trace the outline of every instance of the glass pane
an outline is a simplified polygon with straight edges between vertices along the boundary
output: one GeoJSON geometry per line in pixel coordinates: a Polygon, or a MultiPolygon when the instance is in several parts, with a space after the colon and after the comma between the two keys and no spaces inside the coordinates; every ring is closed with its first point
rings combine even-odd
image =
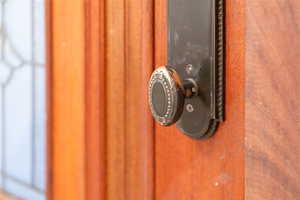
{"type": "Polygon", "coordinates": [[[22,199],[44,199],[45,187],[45,123],[46,117],[45,104],[45,25],[44,0],[0,0],[0,189],[22,199]]]}

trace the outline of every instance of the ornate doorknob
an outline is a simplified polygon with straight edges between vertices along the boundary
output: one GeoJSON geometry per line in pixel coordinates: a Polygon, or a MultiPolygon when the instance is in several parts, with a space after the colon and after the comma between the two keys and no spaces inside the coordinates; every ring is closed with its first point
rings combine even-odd
{"type": "Polygon", "coordinates": [[[179,118],[182,112],[183,108],[184,99],[183,90],[181,86],[180,80],[176,76],[176,72],[169,69],[165,67],[160,67],[154,71],[151,77],[149,84],[149,103],[154,119],[162,125],[168,126],[176,122],[179,118]]]}
{"type": "Polygon", "coordinates": [[[149,103],[154,119],[162,125],[167,126],[171,125],[177,122],[183,112],[184,102],[185,97],[191,97],[192,95],[197,93],[197,87],[196,83],[191,80],[186,80],[182,81],[178,75],[175,70],[167,67],[160,67],[154,71],[150,79],[149,86],[149,103]]]}

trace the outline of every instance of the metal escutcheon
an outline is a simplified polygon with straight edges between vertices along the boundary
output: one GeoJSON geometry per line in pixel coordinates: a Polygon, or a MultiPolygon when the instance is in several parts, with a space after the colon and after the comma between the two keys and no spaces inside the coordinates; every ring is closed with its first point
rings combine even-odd
{"type": "Polygon", "coordinates": [[[168,7],[168,65],[156,69],[150,78],[148,95],[149,97],[149,103],[154,119],[163,126],[169,126],[176,123],[177,127],[186,135],[194,139],[206,139],[214,134],[219,123],[223,121],[223,91],[224,45],[224,4],[223,0],[191,0],[187,3],[181,0],[169,0],[168,7]]]}

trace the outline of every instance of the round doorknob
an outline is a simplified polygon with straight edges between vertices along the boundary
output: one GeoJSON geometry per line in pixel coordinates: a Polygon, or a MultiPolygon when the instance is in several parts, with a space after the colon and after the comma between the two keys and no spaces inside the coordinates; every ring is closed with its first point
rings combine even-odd
{"type": "Polygon", "coordinates": [[[149,84],[148,92],[149,98],[148,98],[152,114],[155,120],[162,125],[167,126],[171,125],[178,121],[181,115],[183,110],[184,100],[184,88],[182,84],[180,79],[175,71],[166,67],[160,67],[154,71],[151,77],[149,84]]]}

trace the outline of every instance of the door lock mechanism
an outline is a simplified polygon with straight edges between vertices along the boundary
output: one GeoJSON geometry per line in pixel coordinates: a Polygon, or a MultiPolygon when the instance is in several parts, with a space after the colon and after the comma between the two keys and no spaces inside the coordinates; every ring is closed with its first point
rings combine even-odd
{"type": "Polygon", "coordinates": [[[148,95],[149,103],[154,119],[163,126],[168,126],[176,123],[178,128],[185,134],[194,139],[205,139],[213,135],[218,125],[223,119],[223,86],[224,48],[224,5],[223,0],[191,0],[187,2],[180,0],[169,0],[168,7],[168,66],[156,68],[151,77],[149,83],[148,95]]]}

